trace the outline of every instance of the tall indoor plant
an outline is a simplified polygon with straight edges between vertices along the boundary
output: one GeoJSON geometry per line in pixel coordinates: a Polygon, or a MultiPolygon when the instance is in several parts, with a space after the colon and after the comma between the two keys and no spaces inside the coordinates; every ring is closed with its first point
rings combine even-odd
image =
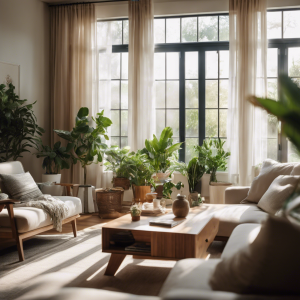
{"type": "Polygon", "coordinates": [[[9,82],[8,87],[4,84],[0,84],[0,162],[4,162],[10,160],[16,160],[22,156],[24,152],[30,152],[31,147],[37,148],[41,140],[40,137],[45,130],[37,125],[37,119],[33,111],[33,107],[36,102],[32,104],[25,104],[28,100],[20,100],[18,96],[15,93],[15,86],[9,82]]]}

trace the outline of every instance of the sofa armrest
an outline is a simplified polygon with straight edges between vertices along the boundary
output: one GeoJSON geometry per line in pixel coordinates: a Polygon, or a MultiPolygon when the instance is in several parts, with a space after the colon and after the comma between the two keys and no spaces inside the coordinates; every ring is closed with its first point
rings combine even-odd
{"type": "Polygon", "coordinates": [[[248,192],[250,188],[249,186],[233,186],[235,187],[230,187],[225,190],[225,204],[239,204],[242,200],[246,198],[248,194],[248,192]]]}

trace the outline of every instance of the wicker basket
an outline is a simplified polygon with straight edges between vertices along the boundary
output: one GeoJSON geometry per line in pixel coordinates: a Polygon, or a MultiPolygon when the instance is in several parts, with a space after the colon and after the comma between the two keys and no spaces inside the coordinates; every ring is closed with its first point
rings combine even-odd
{"type": "Polygon", "coordinates": [[[130,182],[129,179],[125,178],[122,178],[116,177],[114,178],[113,179],[113,185],[116,189],[116,187],[121,187],[125,190],[129,190],[130,186],[130,182]]]}
{"type": "Polygon", "coordinates": [[[96,192],[96,201],[98,208],[98,213],[100,218],[111,219],[117,218],[121,216],[122,210],[122,203],[124,192],[123,188],[115,188],[111,189],[97,189],[96,192]]]}

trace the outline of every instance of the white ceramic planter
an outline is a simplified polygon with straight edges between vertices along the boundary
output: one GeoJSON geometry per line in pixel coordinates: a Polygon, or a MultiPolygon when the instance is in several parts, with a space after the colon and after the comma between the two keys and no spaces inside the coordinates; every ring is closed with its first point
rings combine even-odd
{"type": "Polygon", "coordinates": [[[61,174],[42,174],[42,182],[53,182],[60,183],[61,179],[61,174]]]}
{"type": "Polygon", "coordinates": [[[95,211],[95,209],[93,197],[93,189],[94,187],[90,185],[80,185],[78,188],[78,193],[77,197],[81,199],[82,207],[82,213],[94,213],[95,211]]]}
{"type": "Polygon", "coordinates": [[[209,185],[210,179],[210,174],[204,174],[201,179],[201,197],[209,197],[210,195],[209,185]]]}
{"type": "Polygon", "coordinates": [[[209,184],[210,202],[212,204],[225,204],[225,191],[228,187],[232,186],[232,184],[227,182],[211,182],[210,186],[209,184]]]}

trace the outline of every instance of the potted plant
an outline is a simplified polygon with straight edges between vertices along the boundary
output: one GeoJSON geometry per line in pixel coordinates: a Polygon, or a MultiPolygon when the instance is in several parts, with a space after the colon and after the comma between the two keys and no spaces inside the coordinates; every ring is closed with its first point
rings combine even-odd
{"type": "Polygon", "coordinates": [[[141,151],[138,151],[132,155],[128,159],[127,164],[130,174],[130,183],[132,184],[134,200],[135,203],[140,202],[147,202],[146,195],[151,192],[151,185],[155,188],[155,184],[152,176],[154,172],[154,169],[148,158],[146,154],[141,153],[141,151]]]}
{"type": "Polygon", "coordinates": [[[153,140],[145,140],[145,147],[142,151],[142,153],[145,153],[148,157],[156,175],[156,180],[164,183],[166,179],[170,176],[169,168],[171,164],[170,157],[179,150],[182,143],[173,144],[172,135],[173,137],[173,130],[169,127],[165,127],[158,139],[155,134],[153,136],[153,140]]]}
{"type": "Polygon", "coordinates": [[[197,201],[198,197],[198,192],[195,191],[195,188],[198,183],[203,175],[205,171],[205,166],[201,164],[200,163],[197,157],[193,157],[195,158],[192,158],[188,164],[187,164],[183,162],[178,162],[175,158],[172,162],[172,164],[170,168],[171,171],[176,171],[187,177],[189,185],[189,191],[190,193],[188,199],[191,205],[193,201],[197,201]]]}
{"type": "Polygon", "coordinates": [[[196,150],[198,151],[199,157],[199,161],[204,164],[205,163],[207,167],[208,172],[210,172],[209,193],[210,203],[224,203],[224,197],[225,189],[232,184],[231,183],[223,182],[217,182],[216,174],[217,170],[226,170],[227,165],[227,161],[230,155],[230,152],[225,151],[224,148],[225,141],[223,141],[220,139],[212,139],[204,141],[202,146],[196,146],[196,150]]]}
{"type": "Polygon", "coordinates": [[[106,161],[104,164],[105,168],[106,166],[106,171],[112,171],[114,175],[113,178],[112,182],[114,187],[121,187],[125,190],[128,190],[130,186],[130,170],[128,167],[128,159],[127,159],[130,152],[130,147],[125,147],[121,149],[116,146],[110,146],[112,147],[106,150],[105,151],[106,157],[106,161]]]}
{"type": "Polygon", "coordinates": [[[130,212],[132,217],[132,221],[139,221],[140,219],[140,217],[142,210],[140,206],[136,204],[132,205],[130,208],[130,212]]]}
{"type": "Polygon", "coordinates": [[[41,145],[39,149],[39,152],[35,153],[37,158],[44,157],[43,161],[42,166],[46,173],[42,175],[42,182],[53,182],[60,183],[61,177],[60,171],[63,169],[70,169],[70,152],[74,147],[74,143],[68,143],[66,147],[61,147],[61,142],[59,141],[54,144],[53,149],[49,146],[41,145]]]}
{"type": "Polygon", "coordinates": [[[203,202],[204,204],[205,199],[204,201],[204,197],[201,197],[201,194],[198,194],[198,199],[197,200],[192,202],[192,207],[200,206],[203,202]]]}
{"type": "Polygon", "coordinates": [[[181,182],[180,181],[176,184],[175,184],[170,181],[168,181],[164,183],[163,188],[162,194],[163,196],[161,200],[164,201],[165,201],[166,205],[171,204],[172,204],[172,197],[171,197],[173,190],[173,188],[177,188],[175,189],[179,190],[184,187],[184,184],[181,182]]]}
{"type": "Polygon", "coordinates": [[[27,100],[20,100],[18,96],[14,93],[15,88],[13,84],[9,83],[8,87],[4,84],[0,84],[0,162],[5,162],[11,160],[16,160],[21,157],[24,152],[30,152],[29,148],[33,147],[37,149],[41,141],[40,136],[45,132],[44,129],[38,126],[36,117],[33,111],[33,107],[36,102],[26,105],[27,100]]]}

